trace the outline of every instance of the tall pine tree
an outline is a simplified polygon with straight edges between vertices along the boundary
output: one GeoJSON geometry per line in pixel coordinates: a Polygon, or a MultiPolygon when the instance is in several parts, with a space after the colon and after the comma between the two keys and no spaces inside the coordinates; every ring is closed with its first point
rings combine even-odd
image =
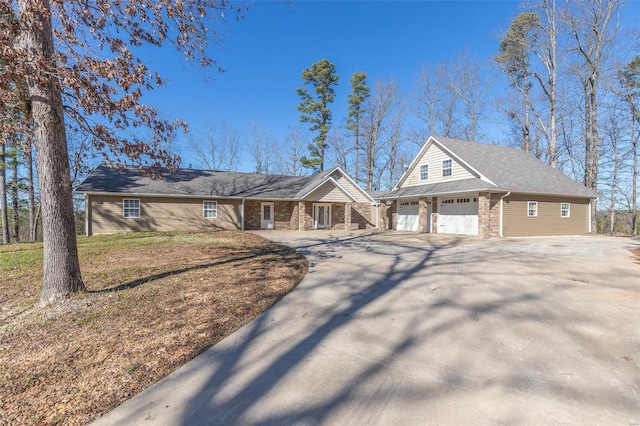
{"type": "Polygon", "coordinates": [[[305,69],[302,74],[303,84],[314,86],[312,95],[304,88],[298,88],[297,93],[302,99],[297,109],[302,113],[300,118],[301,122],[311,123],[310,131],[318,133],[309,146],[309,157],[304,156],[299,160],[304,167],[312,169],[316,172],[324,170],[325,151],[327,146],[326,139],[332,123],[332,112],[328,105],[335,101],[335,91],[333,86],[337,85],[339,77],[336,73],[335,66],[325,58],[312,65],[310,69],[305,69]]]}
{"type": "Polygon", "coordinates": [[[361,124],[362,116],[365,111],[364,107],[364,103],[370,94],[370,90],[367,84],[367,74],[363,72],[355,72],[351,79],[352,92],[348,97],[348,106],[347,129],[353,132],[355,139],[354,149],[355,155],[354,177],[357,183],[359,180],[359,158],[360,146],[361,124]]]}

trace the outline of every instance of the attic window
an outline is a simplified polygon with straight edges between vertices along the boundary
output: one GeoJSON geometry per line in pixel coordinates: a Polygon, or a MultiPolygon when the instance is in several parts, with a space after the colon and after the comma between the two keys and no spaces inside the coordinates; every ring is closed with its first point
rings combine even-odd
{"type": "Polygon", "coordinates": [[[420,166],[420,180],[428,180],[428,164],[424,164],[420,166]]]}
{"type": "Polygon", "coordinates": [[[123,218],[140,218],[140,199],[123,199],[123,218]]]}
{"type": "Polygon", "coordinates": [[[447,160],[443,160],[442,165],[442,175],[443,177],[452,176],[452,161],[453,160],[449,159],[447,160]]]}

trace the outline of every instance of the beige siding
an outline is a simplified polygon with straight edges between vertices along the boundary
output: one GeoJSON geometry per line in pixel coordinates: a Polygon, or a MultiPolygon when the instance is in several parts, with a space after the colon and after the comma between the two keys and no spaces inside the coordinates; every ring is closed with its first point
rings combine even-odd
{"type": "Polygon", "coordinates": [[[353,200],[345,194],[341,189],[337,187],[331,182],[325,182],[325,183],[305,197],[305,200],[323,202],[349,202],[353,200]]]}
{"type": "Polygon", "coordinates": [[[407,187],[440,182],[466,179],[476,177],[461,164],[444,152],[438,146],[431,144],[404,181],[401,187],[407,187]],[[442,160],[452,159],[452,176],[442,177],[442,160]],[[424,164],[428,164],[429,173],[428,174],[428,180],[420,180],[420,167],[424,164]]]}
{"type": "Polygon", "coordinates": [[[503,206],[503,235],[507,237],[528,236],[573,235],[588,234],[589,199],[585,199],[566,197],[541,196],[521,194],[515,194],[505,198],[503,206]],[[538,215],[534,217],[528,217],[528,201],[538,201],[538,215]],[[564,201],[570,203],[570,217],[561,217],[561,205],[564,201]]]}
{"type": "Polygon", "coordinates": [[[356,186],[339,172],[332,173],[332,176],[340,185],[352,195],[356,198],[356,202],[361,203],[371,202],[371,200],[364,195],[362,189],[356,186]]]}
{"type": "Polygon", "coordinates": [[[91,195],[89,199],[89,235],[123,232],[148,231],[193,230],[220,228],[227,229],[241,229],[241,200],[204,199],[200,198],[178,198],[105,196],[91,195]],[[140,199],[140,218],[123,218],[123,198],[140,199]],[[212,201],[217,201],[217,219],[203,219],[203,200],[212,201]]]}

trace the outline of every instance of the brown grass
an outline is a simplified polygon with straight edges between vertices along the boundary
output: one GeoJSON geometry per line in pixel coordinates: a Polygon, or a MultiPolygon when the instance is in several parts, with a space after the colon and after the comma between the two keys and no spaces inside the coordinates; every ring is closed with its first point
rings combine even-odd
{"type": "Polygon", "coordinates": [[[633,249],[635,250],[631,250],[631,252],[633,256],[635,263],[636,263],[640,264],[640,249],[633,249]]]}
{"type": "Polygon", "coordinates": [[[0,424],[86,424],[170,373],[267,309],[295,287],[308,270],[306,260],[296,252],[252,234],[226,231],[205,233],[147,233],[100,237],[80,238],[79,245],[83,275],[88,291],[62,304],[41,308],[36,306],[40,285],[42,249],[37,244],[0,247],[0,424]]]}

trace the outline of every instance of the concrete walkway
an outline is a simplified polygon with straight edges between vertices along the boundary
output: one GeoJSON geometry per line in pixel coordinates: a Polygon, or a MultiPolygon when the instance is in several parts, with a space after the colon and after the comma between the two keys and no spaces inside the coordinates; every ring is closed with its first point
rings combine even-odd
{"type": "Polygon", "coordinates": [[[177,371],[96,421],[95,425],[318,425],[535,424],[639,424],[640,412],[640,265],[631,262],[628,249],[640,247],[639,241],[601,237],[581,237],[491,240],[407,233],[325,232],[264,232],[264,236],[294,246],[306,255],[310,264],[309,274],[292,293],[259,317],[177,371]]]}

